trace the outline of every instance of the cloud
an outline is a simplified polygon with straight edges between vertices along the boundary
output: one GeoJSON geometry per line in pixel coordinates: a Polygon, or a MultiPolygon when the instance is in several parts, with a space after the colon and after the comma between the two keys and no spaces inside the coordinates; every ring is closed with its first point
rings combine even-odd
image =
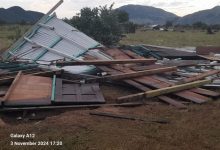
{"type": "MultiPolygon", "coordinates": [[[[96,7],[106,5],[111,5],[114,1],[115,3],[114,7],[117,8],[124,5],[129,4],[135,4],[152,6],[163,9],[170,12],[176,13],[176,14],[181,16],[205,9],[209,9],[217,5],[220,5],[220,0],[165,0],[157,0],[155,3],[155,0],[101,0],[64,0],[64,2],[56,11],[59,17],[62,18],[67,17],[71,17],[80,11],[81,8],[86,7],[96,7]]],[[[19,6],[27,10],[31,10],[38,11],[45,13],[56,4],[59,0],[6,0],[0,0],[1,6],[2,7],[7,8],[13,6],[19,6]]]]}

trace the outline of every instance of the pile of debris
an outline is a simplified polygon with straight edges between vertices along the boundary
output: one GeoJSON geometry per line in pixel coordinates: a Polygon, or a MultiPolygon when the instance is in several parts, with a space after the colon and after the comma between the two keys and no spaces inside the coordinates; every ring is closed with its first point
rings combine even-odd
{"type": "MultiPolygon", "coordinates": [[[[2,55],[2,60],[0,63],[0,80],[1,84],[0,89],[0,102],[1,107],[0,111],[7,111],[37,109],[79,108],[84,107],[115,106],[125,106],[144,105],[148,100],[165,102],[178,108],[185,108],[191,103],[202,104],[219,97],[220,93],[216,89],[220,87],[219,66],[218,60],[213,62],[205,57],[198,54],[193,50],[154,46],[150,45],[133,45],[116,48],[107,48],[76,29],[57,18],[55,14],[49,15],[63,2],[61,1],[53,8],[41,19],[10,48],[2,55]],[[141,92],[120,97],[115,97],[115,103],[109,103],[104,97],[101,89],[98,85],[106,82],[113,84],[118,83],[128,88],[134,87],[141,92]]],[[[215,52],[219,52],[215,48],[215,52]]]]}

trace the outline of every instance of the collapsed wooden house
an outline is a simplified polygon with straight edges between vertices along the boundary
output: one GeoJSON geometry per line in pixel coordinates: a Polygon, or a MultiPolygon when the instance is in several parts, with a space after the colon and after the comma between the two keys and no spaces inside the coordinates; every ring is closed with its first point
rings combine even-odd
{"type": "Polygon", "coordinates": [[[217,99],[220,95],[215,89],[209,89],[213,84],[218,85],[220,71],[215,69],[216,65],[209,61],[206,61],[194,52],[186,52],[182,51],[176,55],[178,50],[160,47],[154,48],[147,46],[140,46],[146,51],[141,51],[140,47],[125,48],[106,48],[101,44],[59,19],[54,15],[49,15],[63,2],[61,1],[53,8],[40,20],[10,48],[6,51],[2,57],[2,61],[0,64],[0,80],[1,84],[0,89],[0,97],[1,111],[35,109],[66,108],[71,107],[75,108],[82,107],[96,107],[109,105],[111,106],[144,105],[144,103],[154,97],[159,101],[172,105],[178,108],[186,108],[188,104],[194,103],[199,104],[205,103],[213,99],[217,99]],[[102,82],[115,83],[121,83],[128,88],[132,87],[137,89],[140,93],[119,97],[115,97],[115,103],[110,103],[105,99],[99,86],[102,82]],[[173,56],[167,58],[178,58],[173,60],[165,59],[169,54],[173,56]],[[179,58],[184,52],[184,57],[179,58]],[[189,60],[194,58],[198,60],[189,60]],[[150,48],[155,50],[148,50],[150,48]]]}

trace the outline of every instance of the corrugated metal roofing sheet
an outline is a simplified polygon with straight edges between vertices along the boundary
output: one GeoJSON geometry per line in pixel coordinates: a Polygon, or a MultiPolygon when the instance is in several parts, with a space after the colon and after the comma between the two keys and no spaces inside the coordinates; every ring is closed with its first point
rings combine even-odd
{"type": "MultiPolygon", "coordinates": [[[[100,44],[83,33],[79,31],[75,28],[67,24],[54,16],[54,17],[44,24],[54,28],[54,31],[49,28],[45,28],[41,26],[35,33],[32,37],[29,37],[30,40],[55,49],[63,53],[71,56],[76,58],[80,55],[84,53],[90,48],[94,47],[100,44]]],[[[26,42],[23,46],[19,47],[15,55],[16,56],[20,58],[34,60],[39,58],[41,60],[47,60],[47,61],[64,58],[65,57],[55,56],[58,54],[53,54],[53,52],[48,51],[44,48],[37,48],[32,52],[28,54],[21,57],[21,54],[33,49],[33,44],[28,43],[26,42]],[[46,51],[44,55],[43,53],[42,55],[43,51],[46,51]]]]}
{"type": "MultiPolygon", "coordinates": [[[[33,29],[33,32],[27,38],[36,43],[44,46],[44,48],[37,45],[24,40],[24,44],[19,45],[16,49],[15,51],[11,51],[13,55],[12,54],[8,59],[15,58],[18,60],[26,60],[35,61],[39,63],[41,63],[41,62],[45,64],[46,63],[42,61],[52,61],[56,60],[63,59],[68,55],[72,58],[78,58],[84,54],[91,48],[101,45],[101,44],[79,31],[75,28],[71,26],[59,19],[54,15],[55,16],[50,16],[44,24],[42,23],[41,22],[37,29],[33,29]],[[48,50],[46,47],[51,48],[61,53],[60,55],[56,53],[51,50],[48,50]]],[[[81,69],[80,69],[78,67],[70,68],[71,67],[65,68],[73,73],[75,69],[76,70],[87,70],[90,68],[95,68],[86,66],[85,67],[81,66],[81,69]]],[[[9,55],[4,55],[7,56],[9,55]]]]}

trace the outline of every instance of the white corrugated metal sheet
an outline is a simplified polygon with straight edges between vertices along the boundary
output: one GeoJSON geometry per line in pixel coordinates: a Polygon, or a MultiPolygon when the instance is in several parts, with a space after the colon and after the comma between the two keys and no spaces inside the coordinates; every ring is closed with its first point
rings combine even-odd
{"type": "MultiPolygon", "coordinates": [[[[64,59],[66,55],[70,56],[72,58],[77,58],[81,56],[89,50],[87,49],[93,48],[101,44],[79,31],[75,28],[67,24],[58,18],[54,15],[53,17],[49,17],[50,19],[44,24],[38,27],[38,29],[33,29],[32,36],[26,37],[35,43],[48,47],[60,52],[59,54],[55,53],[51,50],[41,47],[29,42],[24,39],[24,43],[16,48],[16,50],[12,50],[13,55],[9,55],[11,56],[7,59],[16,58],[18,60],[26,60],[35,61],[39,63],[44,63],[50,61],[58,60],[60,59],[64,59]]],[[[83,72],[83,70],[93,69],[95,67],[89,66],[83,66],[73,67],[64,67],[65,70],[72,72],[83,72]]],[[[107,58],[106,56],[102,56],[102,54],[97,51],[89,52],[93,55],[96,55],[102,58],[107,58]]]]}

